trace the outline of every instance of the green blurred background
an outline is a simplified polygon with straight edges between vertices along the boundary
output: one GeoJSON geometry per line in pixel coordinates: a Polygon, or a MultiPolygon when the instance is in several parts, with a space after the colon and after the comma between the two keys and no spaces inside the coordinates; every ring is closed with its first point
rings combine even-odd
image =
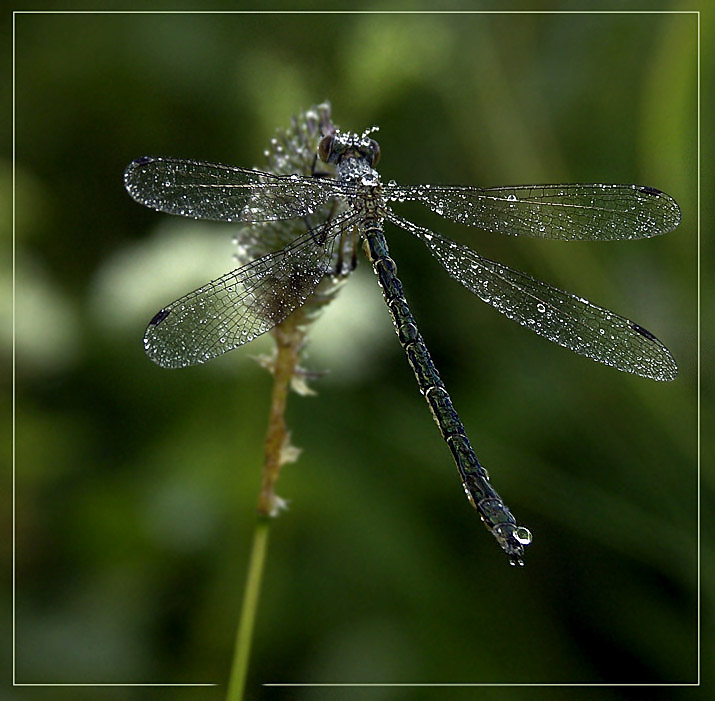
{"type": "MultiPolygon", "coordinates": [[[[671,384],[652,383],[593,363],[538,338],[489,309],[448,277],[424,248],[401,231],[388,231],[391,248],[416,317],[479,455],[515,516],[535,534],[523,569],[511,568],[464,498],[451,458],[416,388],[368,265],[362,265],[312,334],[309,367],[331,372],[317,383],[318,397],[290,397],[288,421],[302,458],[285,469],[277,488],[291,508],[273,523],[252,661],[251,698],[355,699],[536,698],[538,689],[260,689],[264,682],[688,683],[697,678],[697,81],[697,18],[694,14],[338,15],[18,15],[16,19],[17,599],[16,649],[18,682],[226,682],[254,519],[272,378],[249,357],[271,349],[268,340],[187,371],[162,371],[145,358],[140,340],[147,321],[162,305],[232,266],[231,228],[177,220],[139,207],[123,191],[122,172],[131,159],[152,153],[258,167],[274,130],[317,101],[331,100],[335,124],[354,131],[379,124],[384,180],[489,185],[549,182],[634,182],[664,189],[678,200],[684,217],[677,231],[656,240],[602,244],[508,239],[451,224],[418,209],[402,209],[407,216],[502,261],[636,320],[661,338],[677,359],[681,375],[671,384]]],[[[223,688],[22,690],[22,698],[222,698],[223,688]]],[[[704,590],[712,593],[712,549],[702,549],[704,590]]],[[[712,476],[703,477],[703,517],[712,518],[712,476]]],[[[623,688],[600,688],[599,698],[621,698],[623,688]]],[[[11,178],[10,152],[4,151],[3,179],[11,178]]]]}

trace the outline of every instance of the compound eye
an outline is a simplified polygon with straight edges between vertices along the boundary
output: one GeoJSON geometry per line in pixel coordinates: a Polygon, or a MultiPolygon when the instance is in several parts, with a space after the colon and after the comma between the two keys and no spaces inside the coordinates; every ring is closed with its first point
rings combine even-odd
{"type": "Polygon", "coordinates": [[[370,139],[370,149],[372,156],[372,166],[376,166],[380,159],[381,152],[380,147],[377,141],[370,139]]]}
{"type": "Polygon", "coordinates": [[[322,138],[318,146],[318,155],[322,161],[327,163],[330,162],[330,157],[332,153],[335,139],[335,135],[329,134],[322,138]]]}

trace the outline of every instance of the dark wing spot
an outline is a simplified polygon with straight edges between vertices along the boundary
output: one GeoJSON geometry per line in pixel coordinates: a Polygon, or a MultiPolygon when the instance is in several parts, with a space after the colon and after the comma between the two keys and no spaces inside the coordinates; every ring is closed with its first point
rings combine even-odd
{"type": "Polygon", "coordinates": [[[655,188],[648,186],[641,186],[638,191],[648,194],[656,196],[663,194],[662,191],[659,190],[655,188]]]}
{"type": "Polygon", "coordinates": [[[653,341],[657,341],[657,338],[650,332],[646,329],[635,323],[631,324],[632,329],[636,331],[648,339],[653,341]]]}
{"type": "Polygon", "coordinates": [[[171,311],[169,308],[164,308],[157,313],[151,320],[149,323],[149,326],[157,326],[166,319],[169,315],[171,311]]]}
{"type": "Polygon", "coordinates": [[[154,157],[147,156],[143,156],[138,158],[133,161],[133,165],[139,166],[148,164],[156,160],[154,157]]]}

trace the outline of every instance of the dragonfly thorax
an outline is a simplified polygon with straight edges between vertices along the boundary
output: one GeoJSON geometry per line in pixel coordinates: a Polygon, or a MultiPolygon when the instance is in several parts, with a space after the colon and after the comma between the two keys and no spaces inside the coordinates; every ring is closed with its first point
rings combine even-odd
{"type": "Polygon", "coordinates": [[[380,151],[379,144],[368,136],[373,130],[368,130],[361,135],[338,132],[324,136],[318,145],[318,155],[324,162],[335,164],[338,171],[338,179],[346,188],[343,195],[351,207],[362,212],[370,218],[385,219],[385,205],[379,173],[372,167],[379,161],[380,151]]]}

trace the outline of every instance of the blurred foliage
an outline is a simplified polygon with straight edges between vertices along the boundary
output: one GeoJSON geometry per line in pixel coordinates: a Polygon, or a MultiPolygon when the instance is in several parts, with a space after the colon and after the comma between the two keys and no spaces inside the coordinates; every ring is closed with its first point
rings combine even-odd
{"type": "MultiPolygon", "coordinates": [[[[140,341],[145,323],[164,303],[231,267],[231,228],[175,220],[135,205],[122,188],[122,170],[133,158],[151,153],[259,167],[273,130],[310,105],[329,98],[337,125],[355,131],[379,124],[383,179],[488,185],[567,181],[636,182],[667,190],[683,207],[679,230],[657,240],[603,244],[510,240],[472,231],[407,206],[404,214],[502,261],[635,319],[663,339],[682,369],[676,382],[660,385],[597,365],[539,339],[485,307],[446,276],[422,247],[399,231],[387,235],[416,317],[479,455],[515,516],[535,533],[523,570],[511,568],[464,498],[449,455],[414,384],[369,269],[364,263],[315,331],[309,357],[314,370],[330,370],[313,398],[291,397],[288,420],[303,457],[285,470],[277,489],[292,505],[273,525],[253,658],[253,698],[337,698],[335,689],[260,689],[263,682],[693,682],[697,674],[697,139],[696,16],[691,14],[341,15],[30,14],[16,16],[17,476],[17,679],[26,682],[226,682],[260,477],[271,378],[249,358],[269,347],[270,338],[200,368],[162,372],[145,358],[140,341]]],[[[55,688],[53,698],[222,698],[220,688],[55,688]]],[[[339,699],[444,699],[440,688],[340,689],[339,699]]],[[[712,605],[713,543],[702,542],[704,609],[712,605]]],[[[712,524],[712,471],[702,476],[702,518],[712,524]]],[[[479,698],[520,698],[519,689],[483,689],[479,698]]],[[[620,699],[625,690],[609,686],[599,697],[620,699]]],[[[2,178],[9,183],[11,154],[5,149],[2,178]]],[[[47,698],[43,690],[23,689],[22,698],[47,698]]],[[[712,77],[712,51],[707,51],[703,71],[712,77]]]]}

